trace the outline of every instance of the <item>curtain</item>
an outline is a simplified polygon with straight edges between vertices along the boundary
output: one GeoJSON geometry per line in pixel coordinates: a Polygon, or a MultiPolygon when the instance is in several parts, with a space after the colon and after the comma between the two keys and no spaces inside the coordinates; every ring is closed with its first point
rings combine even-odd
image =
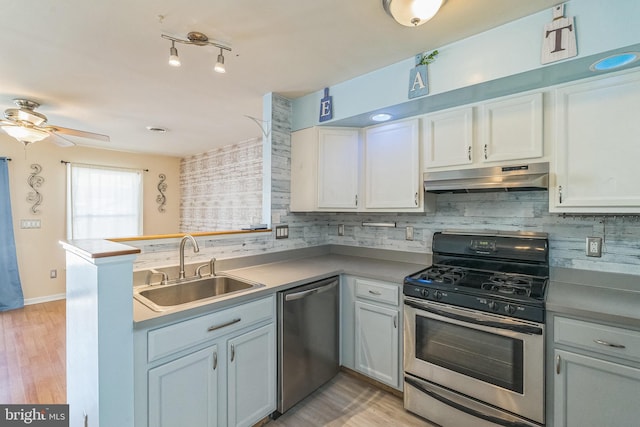
{"type": "Polygon", "coordinates": [[[130,169],[67,163],[68,183],[67,235],[69,239],[104,238],[127,237],[142,235],[142,171],[130,169]]]}
{"type": "Polygon", "coordinates": [[[20,308],[24,306],[24,299],[19,274],[13,226],[10,193],[8,170],[8,160],[4,157],[0,157],[0,311],[4,311],[12,309],[20,308]]]}

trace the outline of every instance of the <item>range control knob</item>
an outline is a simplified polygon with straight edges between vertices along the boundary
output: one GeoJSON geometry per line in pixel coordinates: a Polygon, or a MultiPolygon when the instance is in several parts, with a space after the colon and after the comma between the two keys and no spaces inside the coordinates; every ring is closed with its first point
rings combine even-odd
{"type": "Polygon", "coordinates": [[[504,309],[505,309],[505,312],[509,314],[514,314],[516,310],[516,307],[510,304],[507,304],[504,309]]]}
{"type": "Polygon", "coordinates": [[[436,290],[434,294],[435,299],[437,300],[441,300],[443,296],[442,292],[441,292],[437,290],[436,290]]]}
{"type": "Polygon", "coordinates": [[[427,298],[429,294],[429,290],[427,289],[421,289],[420,292],[421,296],[427,298]]]}
{"type": "Polygon", "coordinates": [[[488,304],[488,308],[494,311],[497,311],[499,307],[497,303],[494,301],[489,301],[488,304]]]}

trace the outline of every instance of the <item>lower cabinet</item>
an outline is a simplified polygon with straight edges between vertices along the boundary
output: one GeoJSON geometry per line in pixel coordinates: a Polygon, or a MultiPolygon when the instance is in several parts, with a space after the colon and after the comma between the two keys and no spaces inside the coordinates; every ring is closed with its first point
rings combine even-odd
{"type": "Polygon", "coordinates": [[[272,296],[162,327],[137,332],[135,346],[136,427],[176,427],[251,426],[276,410],[276,348],[275,297],[272,296]]]}
{"type": "Polygon", "coordinates": [[[618,427],[637,425],[640,418],[639,392],[640,388],[640,331],[578,319],[561,316],[554,316],[553,357],[553,427],[582,427],[587,426],[618,427]]]}
{"type": "Polygon", "coordinates": [[[341,364],[389,386],[401,390],[402,386],[401,376],[402,340],[400,285],[392,283],[346,275],[342,277],[341,290],[341,364]]]}

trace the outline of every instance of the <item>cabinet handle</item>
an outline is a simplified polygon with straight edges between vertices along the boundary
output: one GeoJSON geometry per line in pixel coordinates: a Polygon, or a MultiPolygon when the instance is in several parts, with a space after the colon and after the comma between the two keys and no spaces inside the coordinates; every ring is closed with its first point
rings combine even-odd
{"type": "Polygon", "coordinates": [[[355,198],[355,205],[357,208],[358,204],[358,196],[356,193],[355,198]]]}
{"type": "Polygon", "coordinates": [[[231,348],[231,362],[233,362],[235,358],[235,347],[232,343],[231,348]]]}
{"type": "Polygon", "coordinates": [[[223,324],[212,326],[207,329],[207,332],[211,332],[239,322],[241,321],[241,318],[237,318],[223,324]]]}
{"type": "Polygon", "coordinates": [[[560,186],[558,187],[559,199],[559,204],[562,204],[562,186],[560,186]]]}
{"type": "Polygon", "coordinates": [[[418,192],[416,192],[415,195],[415,205],[418,206],[418,192]]]}
{"type": "Polygon", "coordinates": [[[397,315],[394,315],[393,317],[393,321],[394,329],[397,328],[397,315]]]}
{"type": "Polygon", "coordinates": [[[625,345],[617,344],[608,342],[603,340],[597,339],[595,339],[594,342],[598,344],[602,345],[619,349],[625,349],[626,347],[625,345]]]}
{"type": "Polygon", "coordinates": [[[369,290],[368,292],[373,295],[380,296],[381,294],[381,292],[377,291],[369,290]]]}
{"type": "Polygon", "coordinates": [[[487,144],[484,144],[484,158],[485,160],[488,159],[488,148],[487,144]]]}
{"type": "Polygon", "coordinates": [[[470,146],[469,145],[467,150],[468,152],[468,160],[470,161],[472,160],[471,155],[472,147],[470,146]]]}
{"type": "Polygon", "coordinates": [[[556,357],[556,373],[559,374],[560,374],[561,362],[561,357],[562,356],[558,355],[556,357]]]}
{"type": "Polygon", "coordinates": [[[216,350],[213,354],[213,370],[215,370],[217,369],[218,361],[218,357],[217,352],[216,350]]]}

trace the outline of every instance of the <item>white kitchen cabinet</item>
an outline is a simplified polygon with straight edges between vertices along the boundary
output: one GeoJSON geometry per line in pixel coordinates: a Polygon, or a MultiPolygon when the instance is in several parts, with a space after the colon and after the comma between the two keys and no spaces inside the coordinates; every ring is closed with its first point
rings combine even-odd
{"type": "Polygon", "coordinates": [[[255,422],[273,411],[276,405],[276,362],[275,339],[275,326],[273,323],[228,340],[228,382],[227,386],[228,394],[228,426],[253,426],[255,422]]]}
{"type": "Polygon", "coordinates": [[[365,181],[365,206],[367,210],[376,209],[392,209],[396,211],[419,210],[423,208],[423,199],[422,182],[420,169],[419,123],[417,119],[413,119],[367,128],[365,132],[364,153],[365,181]]]}
{"type": "Polygon", "coordinates": [[[341,281],[341,365],[402,391],[401,375],[402,371],[402,326],[400,322],[402,318],[402,302],[400,296],[400,288],[398,284],[352,276],[344,275],[341,281]]]}
{"type": "Polygon", "coordinates": [[[359,166],[360,148],[359,131],[352,129],[320,129],[318,131],[318,190],[318,207],[322,209],[354,210],[358,208],[359,182],[359,166]]]}
{"type": "Polygon", "coordinates": [[[640,154],[640,146],[637,142],[637,137],[640,133],[640,121],[637,116],[640,106],[640,72],[634,71],[565,85],[555,89],[557,130],[555,151],[552,163],[552,182],[549,190],[550,212],[601,213],[640,213],[640,170],[637,165],[640,154]]]}
{"type": "Polygon", "coordinates": [[[149,370],[149,426],[162,427],[177,427],[187,425],[193,426],[212,427],[217,426],[218,416],[218,347],[214,345],[149,370]]]}
{"type": "Polygon", "coordinates": [[[399,384],[399,357],[398,353],[399,331],[399,310],[357,301],[355,305],[356,324],[355,335],[356,370],[361,372],[370,377],[397,388],[399,384]]]}
{"type": "Polygon", "coordinates": [[[424,171],[464,169],[545,161],[544,152],[544,120],[543,93],[535,92],[500,98],[481,103],[428,114],[423,116],[424,171]]]}
{"type": "Polygon", "coordinates": [[[469,165],[473,162],[474,133],[473,124],[473,107],[464,107],[430,114],[422,117],[423,124],[424,162],[425,170],[436,168],[469,165]]]}
{"type": "Polygon", "coordinates": [[[543,100],[542,93],[532,93],[532,94],[514,96],[480,104],[481,143],[482,152],[479,160],[485,163],[532,159],[543,157],[543,100]]]}
{"type": "Polygon", "coordinates": [[[251,426],[274,411],[276,407],[276,369],[275,296],[270,296],[197,317],[162,326],[136,331],[134,343],[136,426],[161,427],[190,425],[197,426],[251,426]]]}
{"type": "Polygon", "coordinates": [[[291,203],[290,208],[291,212],[330,211],[349,211],[358,209],[358,201],[360,186],[360,133],[359,129],[313,127],[291,133],[291,203]]]}
{"type": "Polygon", "coordinates": [[[640,371],[638,361],[640,357],[640,332],[556,315],[554,319],[554,360],[551,366],[554,371],[553,388],[553,419],[555,427],[610,426],[626,426],[637,425],[640,414],[638,395],[640,388],[640,371]]]}

